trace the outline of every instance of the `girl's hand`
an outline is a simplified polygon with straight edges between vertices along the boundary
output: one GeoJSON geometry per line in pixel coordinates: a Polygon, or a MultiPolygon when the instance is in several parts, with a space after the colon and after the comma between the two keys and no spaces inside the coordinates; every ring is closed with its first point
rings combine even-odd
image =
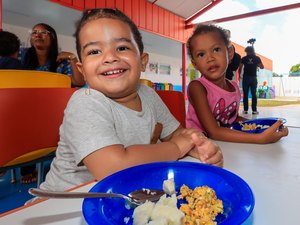
{"type": "Polygon", "coordinates": [[[266,143],[274,143],[281,139],[283,137],[288,135],[288,128],[283,126],[281,120],[279,120],[275,122],[271,127],[267,128],[264,132],[260,134],[261,136],[261,143],[265,144],[266,143]]]}

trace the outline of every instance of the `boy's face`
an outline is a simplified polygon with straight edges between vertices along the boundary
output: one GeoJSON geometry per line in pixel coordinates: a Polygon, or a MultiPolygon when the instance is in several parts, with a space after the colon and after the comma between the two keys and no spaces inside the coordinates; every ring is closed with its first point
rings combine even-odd
{"type": "Polygon", "coordinates": [[[99,91],[113,99],[123,98],[137,91],[141,72],[145,70],[146,65],[148,61],[148,55],[146,54],[140,55],[139,50],[129,26],[125,23],[116,19],[102,18],[87,22],[82,28],[79,35],[81,50],[80,52],[82,61],[77,63],[78,68],[82,73],[86,81],[90,87],[99,91]]]}
{"type": "Polygon", "coordinates": [[[227,47],[224,42],[220,37],[218,33],[214,32],[209,32],[207,33],[203,33],[197,36],[193,39],[191,43],[192,49],[191,53],[193,57],[192,63],[196,69],[200,71],[202,75],[204,75],[207,79],[212,80],[217,80],[225,76],[226,71],[228,64],[229,58],[229,54],[231,54],[232,49],[227,47]]]}

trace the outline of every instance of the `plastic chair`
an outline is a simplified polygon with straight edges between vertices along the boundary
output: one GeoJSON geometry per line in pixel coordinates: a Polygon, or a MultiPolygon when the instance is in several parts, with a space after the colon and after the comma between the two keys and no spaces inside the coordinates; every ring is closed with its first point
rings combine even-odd
{"type": "Polygon", "coordinates": [[[186,106],[183,93],[178,91],[174,91],[168,90],[170,91],[162,90],[157,90],[156,92],[161,98],[175,118],[180,122],[183,127],[185,127],[186,111],[186,106]]]}
{"type": "Polygon", "coordinates": [[[43,71],[25,70],[0,70],[0,88],[24,88],[24,87],[28,88],[45,87],[56,87],[54,88],[62,87],[60,88],[67,87],[71,87],[71,78],[63,74],[56,73],[43,71]]]}
{"type": "Polygon", "coordinates": [[[54,156],[48,155],[55,152],[59,138],[59,128],[62,122],[65,108],[70,97],[77,89],[73,88],[0,88],[0,144],[0,172],[9,169],[14,169],[27,164],[39,162],[38,167],[38,187],[43,177],[43,167],[42,162],[54,156]]]}

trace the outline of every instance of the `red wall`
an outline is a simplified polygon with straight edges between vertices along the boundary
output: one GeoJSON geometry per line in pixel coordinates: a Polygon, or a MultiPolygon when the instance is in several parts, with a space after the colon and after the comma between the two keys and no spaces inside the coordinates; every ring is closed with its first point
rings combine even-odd
{"type": "Polygon", "coordinates": [[[146,31],[184,43],[190,34],[193,29],[185,29],[185,22],[184,18],[178,16],[145,0],[50,0],[50,1],[78,10],[83,11],[84,9],[99,8],[107,7],[108,8],[117,8],[125,13],[129,17],[134,21],[138,28],[146,31]]]}

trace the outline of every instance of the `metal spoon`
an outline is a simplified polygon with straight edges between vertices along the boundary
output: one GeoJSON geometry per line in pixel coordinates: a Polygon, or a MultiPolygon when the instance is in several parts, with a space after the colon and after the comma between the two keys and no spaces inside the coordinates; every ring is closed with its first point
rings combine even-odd
{"type": "Polygon", "coordinates": [[[65,198],[69,199],[74,198],[122,198],[126,200],[134,206],[136,206],[140,205],[144,203],[148,200],[154,202],[158,201],[161,196],[165,194],[165,192],[161,190],[157,190],[145,189],[137,190],[132,192],[127,195],[119,194],[115,193],[111,193],[89,192],[66,192],[52,191],[48,191],[36,188],[31,188],[27,191],[32,195],[37,197],[46,198],[65,198]]]}

